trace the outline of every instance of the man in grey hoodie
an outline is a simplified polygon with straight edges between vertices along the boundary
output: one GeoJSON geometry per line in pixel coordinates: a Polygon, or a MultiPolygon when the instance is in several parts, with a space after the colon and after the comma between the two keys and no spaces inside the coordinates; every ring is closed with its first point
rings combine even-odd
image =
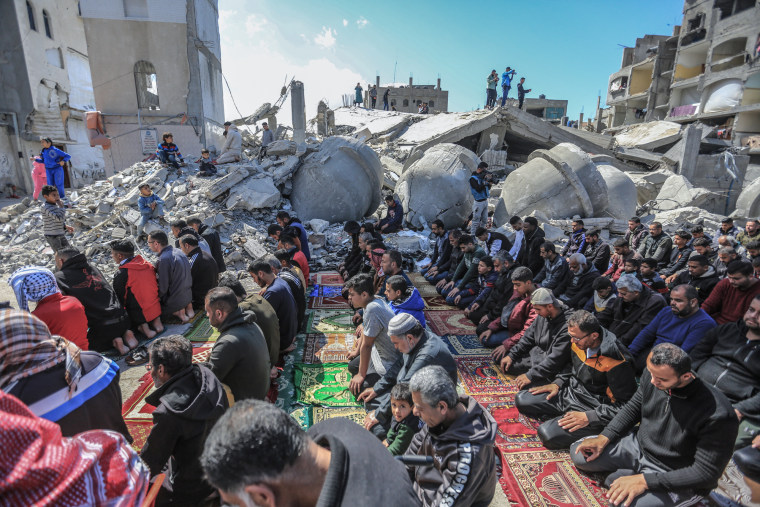
{"type": "Polygon", "coordinates": [[[192,281],[191,268],[188,258],[179,248],[175,248],[168,244],[168,237],[164,231],[154,231],[149,234],[148,243],[151,250],[160,256],[155,267],[158,274],[158,280],[159,296],[163,315],[173,315],[180,319],[183,323],[187,323],[195,314],[192,305],[192,281]]]}
{"type": "Polygon", "coordinates": [[[214,163],[221,164],[240,161],[242,152],[242,137],[237,127],[230,122],[225,122],[224,126],[225,126],[226,139],[219,156],[214,163]]]}

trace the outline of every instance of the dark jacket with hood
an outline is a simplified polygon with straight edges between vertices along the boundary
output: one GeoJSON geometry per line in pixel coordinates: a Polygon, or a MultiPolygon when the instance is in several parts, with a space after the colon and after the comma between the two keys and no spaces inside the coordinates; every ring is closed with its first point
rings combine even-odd
{"type": "Polygon", "coordinates": [[[192,300],[194,308],[203,308],[206,294],[213,288],[218,285],[218,272],[217,263],[210,254],[202,251],[200,247],[196,247],[188,256],[191,267],[192,289],[192,300]]]}
{"type": "Polygon", "coordinates": [[[679,285],[686,284],[693,286],[697,291],[699,304],[701,305],[709,296],[713,289],[718,283],[720,281],[717,272],[713,266],[708,266],[708,269],[705,273],[698,277],[694,277],[686,270],[679,273],[675,280],[671,285],[671,288],[679,285]]]}
{"type": "Polygon", "coordinates": [[[529,268],[535,276],[540,272],[544,265],[544,260],[540,254],[540,247],[546,241],[545,236],[545,232],[538,226],[531,234],[525,233],[522,252],[518,263],[529,268]]]}
{"type": "Polygon", "coordinates": [[[633,231],[629,230],[626,231],[624,239],[628,242],[630,249],[636,252],[646,239],[649,234],[648,229],[644,225],[639,223],[633,231]]]}
{"type": "Polygon", "coordinates": [[[252,398],[263,400],[269,390],[270,378],[270,370],[269,351],[263,334],[253,317],[238,308],[230,314],[218,328],[220,335],[212,348],[208,362],[208,366],[220,381],[229,387],[236,401],[252,398]]]}
{"type": "Polygon", "coordinates": [[[611,246],[600,239],[594,244],[587,243],[585,254],[587,264],[592,265],[601,273],[605,273],[609,267],[612,253],[611,246]]]}
{"type": "Polygon", "coordinates": [[[664,297],[643,286],[639,296],[633,303],[628,303],[621,297],[616,298],[612,305],[607,306],[598,316],[599,323],[617,336],[624,345],[629,346],[634,339],[654,318],[666,304],[664,297]]]}
{"type": "Polygon", "coordinates": [[[620,409],[635,393],[637,389],[636,375],[631,354],[615,335],[603,328],[602,341],[597,356],[587,357],[587,350],[580,349],[575,344],[571,344],[571,355],[572,369],[557,376],[552,382],[563,390],[563,398],[571,397],[579,401],[581,406],[591,406],[596,408],[585,412],[590,423],[601,423],[606,425],[620,409]]]}
{"type": "Polygon", "coordinates": [[[280,334],[279,321],[275,311],[271,304],[259,294],[251,294],[239,303],[239,307],[246,315],[248,322],[254,322],[259,326],[263,333],[269,352],[270,362],[270,366],[275,365],[279,359],[280,349],[279,345],[280,341],[280,334]]]}
{"type": "Polygon", "coordinates": [[[217,264],[218,272],[222,273],[226,271],[226,267],[222,249],[220,236],[216,230],[202,223],[199,227],[198,232],[208,244],[213,258],[217,264]]]}
{"type": "Polygon", "coordinates": [[[61,269],[55,272],[56,283],[64,295],[73,296],[83,304],[89,327],[88,334],[88,341],[92,350],[107,350],[111,348],[111,341],[114,337],[103,339],[98,332],[99,327],[113,325],[128,319],[126,312],[120,303],[115,291],[96,267],[88,263],[85,254],[81,253],[64,261],[61,269]]]}
{"type": "Polygon", "coordinates": [[[512,274],[518,265],[513,263],[506,272],[500,272],[491,291],[487,296],[478,311],[480,315],[487,315],[489,322],[499,317],[503,308],[509,301],[513,294],[514,285],[511,279],[512,274]]]}
{"type": "Polygon", "coordinates": [[[557,316],[550,319],[539,315],[525,332],[520,340],[510,349],[509,354],[515,364],[525,357],[529,355],[531,359],[531,368],[526,372],[526,376],[533,382],[543,379],[549,381],[554,378],[569,365],[571,340],[568,333],[567,318],[572,311],[559,301],[560,310],[557,316]]]}
{"type": "Polygon", "coordinates": [[[171,457],[175,458],[171,469],[173,477],[166,479],[166,483],[172,483],[172,503],[179,505],[197,505],[213,492],[213,488],[203,479],[204,475],[199,461],[207,435],[215,423],[228,407],[227,398],[223,387],[213,373],[201,365],[193,364],[180,371],[146,398],[146,403],[156,408],[153,413],[154,424],[140,455],[150,469],[151,477],[161,473],[171,457]]]}
{"type": "Polygon", "coordinates": [[[560,254],[564,257],[576,253],[584,254],[587,244],[586,234],[587,230],[585,228],[581,228],[580,230],[570,233],[568,241],[562,249],[560,254]]]}
{"type": "Polygon", "coordinates": [[[441,264],[439,268],[439,272],[449,272],[446,278],[449,282],[453,277],[454,273],[456,270],[460,261],[463,259],[464,255],[460,248],[456,247],[457,248],[452,247],[448,260],[441,264]]]}
{"type": "Polygon", "coordinates": [[[440,273],[446,270],[441,268],[444,264],[448,263],[453,247],[449,239],[449,234],[447,231],[441,238],[435,237],[434,240],[434,247],[433,254],[431,258],[431,266],[437,266],[440,273]]]}
{"type": "Polygon", "coordinates": [[[424,313],[425,304],[417,288],[411,285],[404,294],[394,301],[388,303],[396,316],[400,313],[406,313],[416,318],[424,328],[426,325],[426,321],[424,313]]]}
{"type": "Polygon", "coordinates": [[[458,418],[447,428],[438,427],[430,428],[426,425],[416,434],[406,454],[411,455],[431,456],[436,461],[434,465],[407,467],[419,500],[423,506],[462,506],[485,507],[489,505],[494,495],[497,482],[494,444],[497,428],[497,424],[491,415],[479,405],[474,398],[462,394],[458,400],[467,408],[464,414],[458,418]]]}
{"type": "Polygon", "coordinates": [[[690,353],[693,361],[693,367],[703,381],[717,388],[730,400],[736,410],[756,424],[760,423],[760,340],[748,340],[746,336],[748,330],[743,321],[724,324],[708,331],[690,353]]]}
{"type": "Polygon", "coordinates": [[[691,247],[686,246],[683,248],[672,248],[670,255],[670,259],[666,267],[660,270],[659,274],[664,277],[668,277],[678,272],[687,267],[687,263],[690,256],[693,251],[691,247]]]}
{"type": "Polygon", "coordinates": [[[192,278],[189,260],[180,249],[167,245],[161,250],[156,266],[158,278],[159,297],[161,301],[162,310],[163,314],[171,314],[184,308],[192,302],[192,278]]]}
{"type": "Polygon", "coordinates": [[[592,285],[594,281],[600,274],[596,267],[587,263],[584,267],[583,273],[577,275],[569,270],[569,281],[565,290],[561,297],[562,301],[571,308],[576,309],[582,309],[590,298],[593,297],[593,290],[592,285]]]}

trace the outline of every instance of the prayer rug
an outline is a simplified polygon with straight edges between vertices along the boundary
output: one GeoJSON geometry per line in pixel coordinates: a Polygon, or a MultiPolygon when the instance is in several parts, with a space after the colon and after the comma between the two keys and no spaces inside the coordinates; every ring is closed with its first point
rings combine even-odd
{"type": "Polygon", "coordinates": [[[504,454],[514,451],[524,451],[530,449],[545,450],[537,434],[537,428],[540,422],[520,414],[514,403],[515,394],[520,390],[516,385],[510,384],[509,388],[498,395],[477,395],[473,397],[492,415],[498,426],[496,441],[504,454]]]}
{"type": "Polygon", "coordinates": [[[353,349],[356,335],[347,333],[342,334],[334,333],[325,334],[321,333],[306,334],[303,356],[303,362],[308,364],[321,363],[348,363],[348,355],[353,349]]]}
{"type": "Polygon", "coordinates": [[[423,275],[416,273],[407,273],[407,275],[410,279],[413,285],[417,288],[419,292],[422,297],[433,297],[438,296],[435,286],[431,284],[425,279],[423,275]]]}
{"type": "Polygon", "coordinates": [[[310,298],[307,305],[308,309],[349,309],[350,307],[348,301],[339,294],[338,295],[318,296],[310,298]]]}
{"type": "Polygon", "coordinates": [[[502,395],[513,391],[514,387],[512,386],[510,377],[501,372],[495,364],[490,356],[465,356],[455,358],[457,365],[460,380],[466,393],[471,395],[476,394],[498,394],[502,395]]]}
{"type": "Polygon", "coordinates": [[[294,419],[295,419],[304,431],[308,430],[311,425],[311,407],[301,407],[293,410],[288,414],[294,419]]]}
{"type": "Polygon", "coordinates": [[[491,349],[485,348],[479,340],[477,335],[455,335],[446,335],[442,337],[443,341],[448,345],[449,349],[453,355],[457,356],[480,355],[478,356],[490,355],[491,349]]]}
{"type": "Polygon", "coordinates": [[[311,425],[316,424],[325,420],[335,418],[346,418],[352,420],[358,424],[363,425],[366,414],[366,410],[361,407],[320,407],[314,406],[312,410],[311,425]]]}
{"type": "Polygon", "coordinates": [[[354,312],[350,310],[313,310],[309,312],[306,329],[306,333],[354,333],[356,326],[353,324],[352,319],[354,312]]]}
{"type": "Polygon", "coordinates": [[[202,317],[185,336],[192,342],[211,343],[216,342],[220,334],[216,329],[211,326],[208,317],[204,316],[202,317]]]}
{"type": "Polygon", "coordinates": [[[351,376],[347,369],[346,364],[323,363],[314,365],[304,364],[294,364],[294,382],[297,402],[305,404],[336,406],[360,406],[349,390],[349,383],[351,376]]]}
{"type": "Polygon", "coordinates": [[[309,293],[309,297],[317,297],[321,296],[326,297],[333,297],[342,295],[342,286],[320,285],[315,285],[309,293]]]}
{"type": "Polygon", "coordinates": [[[439,295],[437,295],[430,297],[423,297],[425,304],[425,311],[457,310],[457,308],[446,303],[445,298],[439,295]]]}
{"type": "Polygon", "coordinates": [[[472,323],[464,314],[462,310],[444,310],[442,311],[425,311],[424,313],[429,327],[439,336],[452,334],[457,335],[466,335],[475,333],[476,328],[472,323]]]}
{"type": "Polygon", "coordinates": [[[311,273],[309,281],[311,285],[338,285],[342,286],[344,283],[342,276],[336,271],[328,271],[326,272],[311,273]]]}

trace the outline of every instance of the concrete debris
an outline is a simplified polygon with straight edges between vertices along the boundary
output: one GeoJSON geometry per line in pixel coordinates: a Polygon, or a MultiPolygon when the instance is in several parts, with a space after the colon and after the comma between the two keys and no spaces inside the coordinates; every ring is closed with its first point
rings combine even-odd
{"type": "Polygon", "coordinates": [[[378,156],[369,146],[355,139],[342,136],[334,136],[326,139],[320,146],[320,150],[306,156],[302,165],[293,178],[293,190],[290,197],[293,207],[301,219],[308,220],[319,218],[333,223],[349,220],[359,220],[375,211],[382,200],[380,192],[383,179],[383,169],[378,156]]]}
{"type": "Polygon", "coordinates": [[[272,156],[276,156],[295,155],[297,148],[297,144],[295,141],[283,140],[274,141],[267,146],[267,155],[272,156]]]}
{"type": "Polygon", "coordinates": [[[228,210],[243,209],[250,211],[262,208],[270,208],[274,207],[279,203],[281,196],[271,177],[265,176],[260,178],[250,177],[230,190],[229,195],[224,204],[228,210]]]}
{"type": "Polygon", "coordinates": [[[442,143],[434,146],[423,153],[417,152],[408,160],[412,160],[396,185],[396,190],[405,211],[405,221],[415,227],[426,228],[433,220],[442,219],[446,228],[452,228],[463,223],[471,212],[473,200],[468,181],[470,177],[477,167],[479,159],[472,151],[455,144],[442,143]]]}
{"type": "Polygon", "coordinates": [[[330,224],[328,221],[319,219],[311,219],[308,223],[312,231],[319,234],[323,232],[330,224]]]}
{"type": "Polygon", "coordinates": [[[647,150],[654,150],[677,142],[681,137],[681,125],[677,123],[665,121],[655,121],[627,126],[615,134],[614,139],[618,146],[633,148],[639,148],[647,150]]]}
{"type": "Polygon", "coordinates": [[[250,173],[246,167],[238,166],[233,169],[225,176],[211,182],[206,188],[204,193],[206,198],[213,200],[220,196],[248,177],[250,173]]]}
{"type": "Polygon", "coordinates": [[[657,209],[666,211],[684,207],[698,206],[706,201],[709,196],[709,192],[703,189],[696,188],[691,184],[687,178],[681,175],[672,175],[663,183],[662,188],[656,198],[656,203],[657,209]]]}

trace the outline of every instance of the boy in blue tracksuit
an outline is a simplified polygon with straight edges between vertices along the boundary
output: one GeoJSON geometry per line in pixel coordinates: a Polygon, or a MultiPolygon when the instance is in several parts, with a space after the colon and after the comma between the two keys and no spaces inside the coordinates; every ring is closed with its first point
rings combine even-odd
{"type": "Polygon", "coordinates": [[[45,138],[41,140],[42,149],[39,157],[35,158],[34,161],[45,165],[46,172],[47,184],[55,186],[61,199],[65,199],[64,180],[64,171],[63,167],[68,160],[72,159],[70,155],[52,145],[52,138],[45,138]]]}
{"type": "Polygon", "coordinates": [[[400,313],[406,313],[411,315],[417,319],[424,328],[426,324],[424,312],[425,303],[416,287],[409,287],[405,278],[400,275],[395,275],[388,278],[385,289],[385,296],[388,300],[391,308],[396,315],[400,313]]]}

